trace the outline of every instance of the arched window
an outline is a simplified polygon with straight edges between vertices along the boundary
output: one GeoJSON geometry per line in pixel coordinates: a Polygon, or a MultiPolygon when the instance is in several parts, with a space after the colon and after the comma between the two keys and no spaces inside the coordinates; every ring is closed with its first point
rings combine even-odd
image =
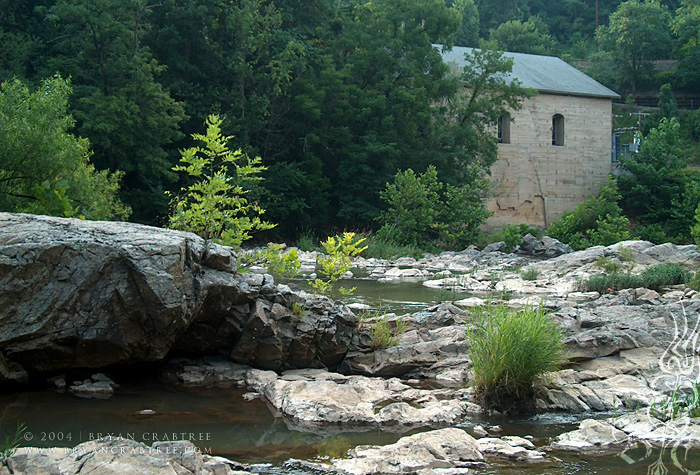
{"type": "Polygon", "coordinates": [[[498,126],[497,137],[499,143],[510,143],[510,124],[511,122],[508,116],[503,115],[498,118],[498,126]]]}
{"type": "Polygon", "coordinates": [[[565,128],[565,123],[564,116],[560,114],[555,114],[552,119],[552,145],[559,146],[564,146],[565,128]]]}

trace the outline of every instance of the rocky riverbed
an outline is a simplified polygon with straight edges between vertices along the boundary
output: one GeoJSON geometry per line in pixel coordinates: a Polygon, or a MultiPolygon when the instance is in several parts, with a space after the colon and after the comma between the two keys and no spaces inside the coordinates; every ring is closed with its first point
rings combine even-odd
{"type": "MultiPolygon", "coordinates": [[[[472,376],[467,333],[472,307],[506,297],[508,306],[545,305],[564,333],[569,366],[551,375],[537,394],[537,408],[544,412],[623,415],[609,420],[587,419],[576,432],[559,436],[551,445],[558,450],[584,450],[641,440],[663,445],[680,434],[646,409],[672,394],[682,383],[694,383],[700,368],[697,347],[700,294],[681,286],[654,291],[641,288],[601,294],[576,292],[576,281],[602,271],[595,263],[602,257],[625,266],[633,261],[635,273],[660,262],[700,268],[698,247],[631,241],[574,252],[555,240],[527,237],[514,254],[501,253],[498,244],[481,251],[473,249],[391,261],[357,258],[354,266],[380,286],[384,280],[418,279],[426,286],[471,292],[471,297],[436,304],[413,314],[365,314],[362,318],[343,304],[277,283],[260,268],[248,273],[237,272],[236,257],[229,249],[207,243],[191,234],[122,223],[104,223],[0,213],[0,383],[14,387],[47,379],[88,398],[92,387],[107,397],[120,387],[98,372],[107,367],[159,362],[163,380],[185,386],[244,387],[247,399],[261,399],[295,431],[332,434],[348,430],[432,430],[404,437],[395,444],[382,447],[356,447],[346,459],[294,462],[305,470],[328,470],[343,473],[467,473],[496,459],[517,463],[548,463],[548,448],[509,434],[476,438],[455,425],[482,414],[469,385],[472,376]],[[380,319],[396,336],[395,345],[377,349],[371,332],[380,319]],[[71,382],[70,374],[86,371],[94,377],[71,382]],[[535,279],[523,279],[525,270],[535,279]],[[670,436],[659,437],[662,427],[670,436]]],[[[103,473],[135,473],[148,463],[160,468],[150,473],[226,473],[253,468],[204,456],[187,462],[157,455],[145,445],[149,460],[115,456],[106,461],[93,455],[98,447],[134,446],[138,442],[92,441],[81,456],[23,448],[5,463],[0,473],[88,473],[81,468],[99,464],[103,473]],[[31,468],[43,464],[47,471],[31,468]]],[[[300,253],[304,275],[315,273],[315,253],[300,253]]],[[[689,447],[697,442],[695,421],[689,421],[682,434],[689,447]]]]}

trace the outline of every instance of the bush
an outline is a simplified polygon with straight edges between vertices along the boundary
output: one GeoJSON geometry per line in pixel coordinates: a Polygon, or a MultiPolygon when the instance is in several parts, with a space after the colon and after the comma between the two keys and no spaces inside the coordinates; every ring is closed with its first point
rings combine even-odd
{"type": "MultiPolygon", "coordinates": [[[[359,255],[368,248],[359,246],[365,242],[366,238],[355,240],[355,233],[343,233],[343,236],[330,237],[325,241],[321,243],[326,255],[317,257],[317,264],[321,266],[320,273],[324,276],[326,280],[316,278],[314,281],[308,281],[309,284],[315,291],[328,296],[332,296],[334,292],[336,284],[352,267],[351,258],[359,255]]],[[[337,289],[341,295],[345,296],[354,292],[357,288],[352,288],[348,289],[341,286],[337,289]]]]}
{"type": "Polygon", "coordinates": [[[640,274],[636,274],[615,272],[608,274],[596,275],[578,283],[577,290],[582,291],[596,291],[601,293],[631,288],[646,288],[654,290],[658,290],[665,286],[683,284],[688,283],[691,279],[692,273],[681,266],[674,264],[659,264],[648,268],[640,274]]]}
{"type": "Polygon", "coordinates": [[[383,224],[377,233],[377,239],[390,244],[402,246],[423,246],[430,242],[435,247],[451,249],[463,249],[476,241],[480,234],[480,226],[491,213],[484,208],[480,194],[486,187],[486,181],[476,180],[470,184],[457,187],[439,182],[436,168],[430,165],[425,173],[417,174],[411,169],[399,172],[395,175],[393,183],[388,183],[380,197],[388,204],[388,210],[382,212],[378,220],[383,224]]]}
{"type": "Polygon", "coordinates": [[[169,228],[193,232],[208,240],[213,240],[222,244],[239,248],[243,241],[250,239],[253,232],[271,229],[274,225],[261,220],[260,216],[266,211],[246,198],[248,191],[245,186],[262,179],[258,174],[266,169],[262,166],[260,157],[251,159],[240,150],[232,151],[227,146],[232,137],[221,135],[222,118],[211,114],[206,121],[207,130],[206,135],[192,134],[192,138],[203,143],[204,147],[197,146],[182,150],[181,165],[174,166],[172,170],[185,172],[194,179],[194,183],[182,189],[179,196],[174,200],[174,208],[169,220],[169,228]]]}
{"type": "Polygon", "coordinates": [[[631,238],[628,228],[629,220],[621,214],[621,209],[618,203],[620,197],[615,180],[611,179],[607,185],[601,186],[599,196],[593,197],[577,206],[572,212],[567,213],[558,221],[551,224],[547,231],[547,235],[569,245],[575,250],[580,250],[597,245],[607,246],[631,238]]]}
{"type": "Polygon", "coordinates": [[[494,409],[504,412],[514,412],[532,409],[535,386],[546,373],[557,370],[563,361],[563,343],[562,333],[555,323],[549,319],[545,310],[541,308],[528,308],[517,311],[513,311],[502,305],[492,308],[488,308],[477,314],[477,324],[475,329],[469,332],[471,343],[471,357],[474,367],[476,392],[483,406],[488,409],[494,409]]]}

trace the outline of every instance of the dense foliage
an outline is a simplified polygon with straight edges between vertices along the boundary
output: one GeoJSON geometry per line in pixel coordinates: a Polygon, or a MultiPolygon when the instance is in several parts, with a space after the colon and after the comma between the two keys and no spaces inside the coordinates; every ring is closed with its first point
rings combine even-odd
{"type": "Polygon", "coordinates": [[[68,82],[57,76],[41,83],[37,90],[32,91],[19,80],[3,82],[0,88],[0,210],[96,219],[123,219],[129,216],[129,209],[120,202],[116,195],[122,173],[111,174],[107,171],[96,171],[90,160],[91,155],[88,140],[77,138],[69,132],[75,122],[68,111],[68,101],[71,89],[68,82]]]}
{"type": "Polygon", "coordinates": [[[607,185],[601,186],[599,195],[579,204],[574,211],[565,214],[560,220],[553,223],[547,230],[548,235],[570,245],[575,250],[579,250],[596,245],[610,245],[630,238],[629,221],[623,214],[618,202],[621,197],[615,180],[611,180],[607,185]]]}
{"type": "MultiPolygon", "coordinates": [[[[253,186],[248,197],[265,209],[278,234],[287,239],[308,231],[322,235],[341,229],[374,229],[388,203],[379,195],[401,170],[413,170],[418,176],[434,166],[442,187],[441,198],[471,205],[449,207],[441,221],[465,225],[430,229],[438,245],[459,247],[472,238],[474,225],[484,216],[477,203],[497,149],[495,137],[485,131],[527,92],[502,81],[510,64],[493,51],[474,55],[465,71],[449,71],[434,44],[496,47],[520,52],[554,54],[573,59],[591,59],[605,84],[627,88],[671,85],[663,104],[672,104],[673,94],[681,89],[696,90],[700,83],[698,39],[700,10],[696,0],[615,0],[546,2],[542,0],[310,0],[173,0],[3,0],[0,10],[0,81],[18,79],[34,91],[57,73],[71,78],[73,91],[63,112],[75,118],[63,131],[90,142],[90,160],[85,162],[110,190],[101,204],[102,214],[89,211],[96,206],[76,202],[77,184],[33,175],[31,206],[20,209],[62,214],[122,218],[132,209],[131,219],[152,224],[168,223],[170,193],[191,185],[190,180],[173,172],[182,148],[190,147],[189,138],[212,112],[222,117],[221,130],[235,137],[244,154],[261,157],[267,179],[253,186]],[[656,85],[650,62],[654,58],[679,59],[678,68],[656,85]],[[116,207],[109,213],[104,208],[108,202],[116,207]]],[[[700,139],[700,115],[679,110],[683,139],[695,143],[700,139]]],[[[692,189],[687,186],[678,207],[697,208],[692,189]]],[[[674,240],[683,233],[661,224],[662,231],[674,240]]]]}

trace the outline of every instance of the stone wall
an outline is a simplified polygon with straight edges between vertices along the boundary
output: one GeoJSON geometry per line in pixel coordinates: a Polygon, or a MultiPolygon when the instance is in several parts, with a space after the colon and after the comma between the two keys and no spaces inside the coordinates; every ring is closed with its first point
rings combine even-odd
{"type": "Polygon", "coordinates": [[[488,209],[495,213],[487,222],[486,228],[499,228],[509,224],[527,224],[537,226],[547,226],[593,194],[597,194],[599,181],[604,183],[611,170],[611,127],[612,103],[610,99],[543,94],[524,101],[522,109],[512,113],[514,120],[510,125],[510,143],[499,143],[499,159],[492,169],[492,178],[494,185],[494,198],[486,202],[488,209]],[[556,113],[565,117],[565,137],[563,146],[552,145],[552,118],[556,113]]]}

